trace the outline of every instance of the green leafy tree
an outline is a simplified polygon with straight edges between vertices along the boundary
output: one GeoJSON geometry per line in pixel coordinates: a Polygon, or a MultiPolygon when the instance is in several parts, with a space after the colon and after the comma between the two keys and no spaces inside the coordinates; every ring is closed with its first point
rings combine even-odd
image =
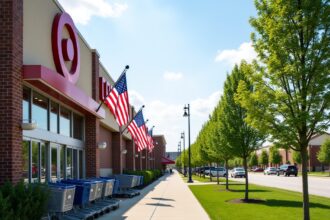
{"type": "Polygon", "coordinates": [[[228,167],[229,160],[233,158],[233,157],[227,142],[226,142],[221,133],[221,128],[220,130],[221,124],[221,116],[220,111],[221,109],[222,97],[214,110],[212,114],[211,120],[213,121],[213,126],[212,139],[214,144],[213,145],[213,150],[214,152],[217,156],[219,160],[224,162],[226,171],[226,190],[229,190],[228,172],[229,166],[228,167]]]}
{"type": "Polygon", "coordinates": [[[245,193],[244,200],[248,202],[248,160],[249,156],[259,148],[263,142],[264,136],[257,130],[248,125],[245,120],[247,114],[245,109],[235,102],[234,97],[237,91],[238,85],[240,81],[244,81],[250,90],[254,89],[245,76],[244,71],[249,71],[250,68],[251,67],[244,62],[239,66],[235,65],[235,66],[230,75],[228,75],[224,85],[224,92],[222,102],[221,104],[222,106],[220,113],[220,133],[221,133],[225,143],[227,143],[229,149],[233,156],[240,157],[243,161],[243,166],[245,170],[246,175],[245,182],[245,193]]]}
{"type": "Polygon", "coordinates": [[[282,143],[296,151],[300,152],[302,159],[303,201],[304,220],[310,220],[307,169],[307,147],[311,137],[315,134],[326,130],[330,117],[330,79],[329,75],[330,63],[330,5],[329,0],[296,0],[292,1],[278,0],[256,0],[257,17],[251,19],[250,22],[257,32],[252,34],[253,45],[258,55],[259,61],[263,65],[255,65],[255,71],[251,71],[248,76],[256,88],[252,92],[244,82],[240,83],[238,100],[248,111],[246,121],[255,128],[269,133],[275,143],[282,143]]]}
{"type": "Polygon", "coordinates": [[[294,151],[292,157],[292,158],[295,163],[300,164],[302,163],[302,160],[300,152],[296,151],[294,151]]]}
{"type": "Polygon", "coordinates": [[[258,157],[256,153],[254,153],[256,152],[252,153],[249,159],[249,166],[251,167],[259,165],[258,164],[258,157]]]}
{"type": "Polygon", "coordinates": [[[262,150],[261,155],[259,157],[259,161],[258,159],[259,165],[266,166],[267,166],[269,162],[269,158],[268,154],[266,150],[262,150]]]}
{"type": "Polygon", "coordinates": [[[280,154],[278,149],[274,147],[271,147],[270,150],[269,159],[271,163],[275,165],[279,165],[280,164],[282,160],[282,156],[280,154]]]}
{"type": "Polygon", "coordinates": [[[329,165],[329,177],[330,175],[330,139],[327,139],[321,146],[320,150],[317,155],[318,160],[322,163],[328,163],[329,165]]]}

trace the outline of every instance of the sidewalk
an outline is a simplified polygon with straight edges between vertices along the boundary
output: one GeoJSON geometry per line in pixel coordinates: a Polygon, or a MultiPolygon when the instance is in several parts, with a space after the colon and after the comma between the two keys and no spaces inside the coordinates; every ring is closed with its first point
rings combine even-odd
{"type": "Polygon", "coordinates": [[[141,195],[135,198],[122,200],[119,209],[99,218],[101,220],[111,219],[112,220],[169,220],[184,220],[188,219],[193,220],[208,220],[209,218],[207,214],[189,189],[187,184],[185,184],[176,171],[171,175],[167,175],[161,178],[141,191],[141,195]]]}

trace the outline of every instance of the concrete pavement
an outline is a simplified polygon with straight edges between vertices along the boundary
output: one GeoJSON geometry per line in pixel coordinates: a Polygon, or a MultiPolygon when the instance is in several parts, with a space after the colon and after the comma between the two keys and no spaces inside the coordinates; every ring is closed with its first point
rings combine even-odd
{"type": "MultiPolygon", "coordinates": [[[[296,177],[292,176],[288,177],[271,175],[267,175],[259,174],[249,173],[249,183],[266,186],[279,188],[289,190],[300,192],[302,192],[302,177],[300,176],[296,177]]],[[[316,177],[308,176],[308,180],[309,194],[314,195],[322,196],[330,198],[330,178],[328,177],[316,177]]],[[[233,179],[235,180],[244,182],[246,180],[243,178],[236,178],[238,179],[233,179]]]]}
{"type": "Polygon", "coordinates": [[[207,214],[189,189],[187,184],[185,184],[176,171],[172,175],[168,175],[161,178],[141,191],[141,195],[131,199],[125,199],[121,201],[119,209],[99,218],[101,220],[111,219],[112,220],[121,220],[123,219],[128,220],[181,220],[192,219],[201,220],[208,220],[209,218],[207,214]]]}

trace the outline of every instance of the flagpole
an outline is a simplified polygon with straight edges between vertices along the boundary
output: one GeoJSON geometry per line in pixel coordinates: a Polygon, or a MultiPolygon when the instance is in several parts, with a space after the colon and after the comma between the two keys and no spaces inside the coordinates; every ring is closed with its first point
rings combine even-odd
{"type": "Polygon", "coordinates": [[[134,119],[137,114],[141,111],[142,111],[145,106],[146,105],[143,105],[134,116],[133,118],[132,116],[132,118],[127,124],[123,130],[120,132],[122,133],[127,129],[129,125],[134,119]]]}
{"type": "Polygon", "coordinates": [[[111,93],[113,89],[117,84],[119,80],[122,76],[122,75],[126,73],[126,72],[129,68],[129,65],[126,65],[124,69],[119,77],[113,86],[111,87],[109,92],[106,96],[101,102],[97,109],[96,110],[97,113],[103,104],[104,102],[104,101],[111,93]]]}

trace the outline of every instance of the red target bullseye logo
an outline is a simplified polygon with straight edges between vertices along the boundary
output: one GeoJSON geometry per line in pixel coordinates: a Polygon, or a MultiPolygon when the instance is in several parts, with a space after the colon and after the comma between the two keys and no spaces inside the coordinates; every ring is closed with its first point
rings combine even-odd
{"type": "Polygon", "coordinates": [[[58,72],[62,75],[72,83],[75,84],[78,80],[80,69],[80,51],[79,46],[78,37],[75,26],[72,19],[69,14],[65,13],[60,13],[55,16],[53,23],[52,30],[52,47],[54,60],[57,72],[58,72]],[[70,38],[63,38],[63,29],[66,28],[70,38]],[[67,65],[72,67],[68,70],[67,65]]]}

